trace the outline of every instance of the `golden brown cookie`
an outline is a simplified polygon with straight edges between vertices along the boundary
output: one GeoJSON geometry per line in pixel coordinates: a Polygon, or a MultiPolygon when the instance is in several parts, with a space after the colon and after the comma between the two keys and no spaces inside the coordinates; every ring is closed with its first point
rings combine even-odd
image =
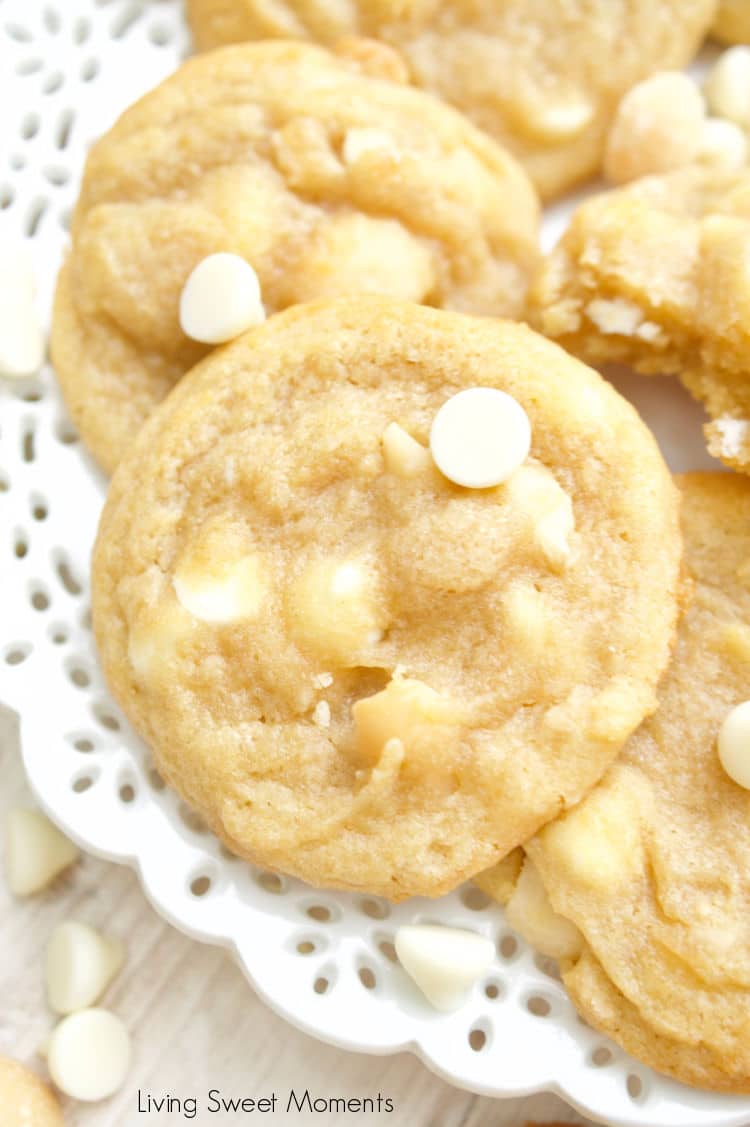
{"type": "Polygon", "coordinates": [[[374,61],[349,45],[345,56],[303,43],[277,42],[230,47],[190,61],[127,112],[89,154],[72,230],[72,249],[59,280],[52,336],[52,355],[71,413],[87,445],[105,469],[112,469],[145,418],[183,373],[209,351],[183,333],[178,316],[181,290],[196,264],[217,251],[244,257],[257,272],[267,314],[308,299],[371,292],[479,314],[516,316],[522,311],[529,273],[537,258],[538,202],[533,188],[517,162],[454,110],[412,87],[368,76],[374,61]]]}
{"type": "MultiPolygon", "coordinates": [[[[93,557],[93,612],[99,652],[112,691],[153,751],[160,771],[237,854],[320,885],[366,890],[397,899],[414,894],[437,895],[496,861],[590,788],[655,701],[655,684],[668,659],[675,618],[680,552],[675,490],[652,437],[630,405],[596,374],[520,324],[467,317],[383,299],[356,298],[289,309],[203,361],[174,391],[146,426],[113,480],[93,557]],[[487,489],[460,488],[437,471],[426,446],[437,411],[457,392],[475,386],[504,391],[524,409],[531,425],[531,455],[503,484],[487,489]]],[[[464,453],[474,450],[476,433],[457,435],[464,453]]]]}
{"type": "MultiPolygon", "coordinates": [[[[572,943],[563,955],[563,978],[584,1019],[610,1035],[642,1061],[689,1084],[723,1091],[750,1092],[750,792],[728,775],[717,754],[717,740],[728,715],[750,696],[750,481],[726,474],[694,474],[681,477],[686,563],[694,584],[694,596],[679,630],[675,658],[660,688],[660,708],[634,735],[604,779],[576,809],[546,828],[526,846],[556,912],[575,924],[584,938],[578,953],[572,943]]],[[[526,930],[519,912],[514,924],[526,930]]]]}
{"type": "Polygon", "coordinates": [[[305,38],[332,45],[344,36],[364,35],[383,40],[403,53],[414,82],[453,104],[518,156],[545,198],[551,198],[595,171],[600,164],[607,128],[621,96],[636,82],[659,69],[682,67],[693,57],[710,25],[716,6],[715,0],[629,0],[615,5],[608,0],[575,0],[565,3],[547,0],[365,0],[282,0],[271,5],[264,0],[188,0],[188,13],[196,44],[202,50],[231,42],[277,37],[305,38]]]}
{"type": "Polygon", "coordinates": [[[644,178],[622,189],[602,194],[581,205],[562,239],[543,264],[530,292],[529,319],[533,326],[591,364],[620,360],[647,374],[677,373],[692,394],[704,403],[713,421],[705,427],[709,451],[733,467],[750,473],[750,271],[750,169],[728,173],[694,167],[667,175],[644,178]]]}
{"type": "Polygon", "coordinates": [[[3,1127],[65,1127],[61,1108],[51,1089],[33,1072],[15,1060],[0,1056],[0,1121],[3,1127]]]}
{"type": "Polygon", "coordinates": [[[726,43],[750,43],[750,0],[720,0],[719,7],[711,30],[714,37],[726,43]]]}

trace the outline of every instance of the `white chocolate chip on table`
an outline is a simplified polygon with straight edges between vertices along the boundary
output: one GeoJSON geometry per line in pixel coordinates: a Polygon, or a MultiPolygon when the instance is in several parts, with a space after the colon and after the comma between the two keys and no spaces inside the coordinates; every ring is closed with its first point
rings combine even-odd
{"type": "Polygon", "coordinates": [[[732,47],[721,54],[709,73],[705,83],[704,90],[709,109],[716,115],[734,122],[746,130],[750,129],[750,46],[740,45],[732,47]]]}
{"type": "Polygon", "coordinates": [[[726,772],[739,786],[750,790],[750,701],[745,701],[732,709],[725,718],[720,729],[717,742],[719,759],[726,772]]]}
{"type": "Polygon", "coordinates": [[[265,319],[259,282],[253,267],[239,255],[222,252],[207,256],[193,269],[184,286],[180,300],[180,322],[183,332],[191,338],[202,343],[215,344],[229,341],[265,319]]]}
{"type": "Polygon", "coordinates": [[[47,997],[51,1009],[59,1014],[68,1014],[91,1007],[101,996],[124,962],[124,947],[121,941],[104,936],[82,923],[70,920],[57,926],[48,940],[46,959],[46,975],[47,997]]]}
{"type": "Polygon", "coordinates": [[[465,1000],[471,987],[490,966],[495,956],[495,949],[491,940],[468,930],[432,925],[406,925],[397,929],[394,944],[400,963],[433,1007],[442,1012],[450,1012],[459,1008],[465,1000]]]}
{"type": "Polygon", "coordinates": [[[79,852],[75,845],[56,828],[40,811],[18,808],[9,811],[5,829],[5,864],[8,886],[13,894],[20,897],[29,896],[45,888],[63,871],[78,859],[79,852]]]}
{"type": "Polygon", "coordinates": [[[705,120],[705,106],[697,84],[685,73],[674,71],[664,71],[636,84],[621,100],[607,139],[603,165],[605,178],[615,184],[622,184],[647,175],[667,172],[691,163],[698,156],[705,120]]]}
{"type": "Polygon", "coordinates": [[[36,281],[30,255],[24,244],[9,238],[2,238],[0,242],[0,375],[15,378],[23,378],[37,373],[43,364],[46,346],[44,333],[36,306],[36,281]]]}
{"type": "Polygon", "coordinates": [[[56,1026],[50,1037],[47,1050],[47,1062],[54,1083],[64,1093],[74,1099],[86,1102],[94,1102],[110,1098],[123,1084],[130,1066],[131,1048],[130,1036],[121,1020],[104,1009],[90,1008],[67,1016],[56,1026]]]}
{"type": "Polygon", "coordinates": [[[499,389],[486,387],[474,387],[459,392],[446,401],[438,411],[433,421],[430,434],[430,447],[434,461],[443,475],[456,484],[469,488],[482,489],[502,484],[528,457],[531,440],[530,422],[522,406],[511,396],[499,389]]]}

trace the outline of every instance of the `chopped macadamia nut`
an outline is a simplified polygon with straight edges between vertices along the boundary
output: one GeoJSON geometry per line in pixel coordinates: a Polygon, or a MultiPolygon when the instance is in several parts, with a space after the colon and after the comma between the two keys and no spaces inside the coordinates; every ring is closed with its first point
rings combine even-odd
{"type": "Polygon", "coordinates": [[[107,1099],[120,1089],[125,1080],[131,1061],[131,1046],[129,1034],[121,1020],[106,1010],[95,1008],[80,1011],[64,1018],[54,1029],[49,1040],[47,1055],[48,1066],[54,1083],[60,1090],[73,1099],[86,1102],[94,1102],[107,1099]]]}
{"type": "Polygon", "coordinates": [[[506,907],[506,920],[517,931],[539,952],[559,960],[574,958],[579,955],[582,947],[582,937],[577,927],[570,921],[554,911],[538,871],[530,859],[526,857],[520,876],[506,907]]]}
{"type": "Polygon", "coordinates": [[[389,472],[401,477],[412,477],[424,472],[433,464],[429,450],[414,438],[396,422],[387,425],[382,437],[383,451],[386,468],[389,472]]]}
{"type": "Polygon", "coordinates": [[[191,272],[182,291],[180,302],[180,322],[183,332],[194,340],[210,345],[229,341],[266,318],[261,298],[260,283],[252,266],[237,254],[217,253],[204,258],[191,272]]]}
{"type": "Polygon", "coordinates": [[[8,885],[13,894],[20,897],[31,895],[45,888],[63,871],[78,859],[79,852],[75,845],[56,828],[40,811],[18,808],[10,811],[7,817],[5,839],[5,863],[8,885]]]}
{"type": "Polygon", "coordinates": [[[730,48],[721,54],[712,68],[706,80],[704,89],[709,108],[716,116],[729,119],[746,129],[750,129],[750,46],[739,45],[730,48]]]}
{"type": "Polygon", "coordinates": [[[728,776],[741,787],[750,790],[750,700],[738,705],[730,711],[724,720],[718,735],[718,752],[720,761],[728,776]]]}
{"type": "Polygon", "coordinates": [[[50,1008],[60,1014],[68,1014],[92,1006],[101,996],[122,965],[124,958],[124,946],[121,941],[106,937],[84,924],[74,921],[67,921],[57,926],[49,939],[46,957],[46,974],[47,996],[50,1008]]]}
{"type": "Polygon", "coordinates": [[[387,623],[387,615],[373,569],[363,562],[355,560],[321,560],[310,563],[291,584],[287,596],[287,604],[290,626],[299,644],[344,667],[358,665],[361,653],[378,642],[387,623]]]}
{"type": "Polygon", "coordinates": [[[681,72],[661,72],[635,85],[621,100],[608,136],[604,159],[604,175],[611,182],[619,185],[647,175],[666,172],[691,163],[698,154],[705,121],[705,106],[698,86],[689,76],[681,72]]]}
{"type": "Polygon", "coordinates": [[[393,678],[381,692],[357,701],[352,708],[358,748],[363,758],[370,763],[376,761],[387,742],[395,737],[401,741],[408,756],[411,751],[428,753],[431,747],[450,742],[450,734],[460,720],[454,704],[417,678],[393,678]]]}
{"type": "Polygon", "coordinates": [[[450,1012],[460,1008],[472,987],[493,962],[495,950],[491,940],[468,930],[432,925],[406,925],[397,930],[394,944],[400,963],[433,1007],[442,1012],[450,1012]]]}

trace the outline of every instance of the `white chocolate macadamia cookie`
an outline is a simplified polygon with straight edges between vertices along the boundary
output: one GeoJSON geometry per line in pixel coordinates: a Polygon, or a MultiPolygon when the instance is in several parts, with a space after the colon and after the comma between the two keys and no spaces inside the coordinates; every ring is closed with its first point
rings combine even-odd
{"type": "Polygon", "coordinates": [[[319,885],[366,890],[397,900],[413,894],[438,895],[497,860],[593,785],[655,701],[655,686],[668,658],[675,620],[680,550],[675,491],[655,443],[633,408],[596,374],[520,324],[468,317],[384,299],[354,298],[288,309],[205,360],[181,382],[142,432],[112,482],[95,549],[93,614],[100,656],[112,691],[152,750],[160,771],[236,854],[319,885]],[[457,393],[471,387],[496,388],[516,400],[531,425],[530,455],[504,483],[492,488],[466,488],[449,482],[429,457],[428,438],[437,412],[457,393]]]}
{"type": "MultiPolygon", "coordinates": [[[[750,481],[735,474],[696,474],[677,479],[683,490],[683,522],[687,569],[694,585],[694,596],[680,625],[674,660],[660,688],[660,708],[630,739],[613,767],[577,808],[547,827],[526,845],[556,913],[577,926],[584,942],[562,950],[564,980],[585,1021],[608,1034],[638,1059],[691,1085],[725,1091],[750,1092],[750,794],[748,702],[750,691],[750,481]]],[[[552,927],[552,941],[561,934],[552,927]]]]}
{"type": "Polygon", "coordinates": [[[51,343],[53,360],[71,414],[85,443],[105,470],[111,471],[146,417],[167,392],[210,348],[293,303],[371,292],[480,315],[519,316],[531,271],[537,262],[538,198],[518,162],[451,107],[403,83],[388,80],[394,52],[381,45],[350,41],[337,54],[311,44],[282,42],[235,45],[192,60],[126,112],[90,152],[72,225],[72,247],[58,282],[51,343]]]}
{"type": "Polygon", "coordinates": [[[3,1127],[65,1127],[62,1110],[52,1090],[43,1082],[39,1076],[15,1060],[0,1056],[0,1113],[3,1127]]]}
{"type": "Polygon", "coordinates": [[[750,471],[750,168],[727,172],[710,168],[693,167],[666,175],[649,177],[582,203],[561,240],[541,266],[530,292],[528,319],[534,327],[589,363],[623,362],[646,374],[675,374],[705,407],[712,420],[705,428],[709,451],[737,470],[750,471]]]}
{"type": "Polygon", "coordinates": [[[596,171],[600,165],[607,129],[621,97],[635,83],[660,69],[683,67],[696,53],[715,13],[715,0],[565,0],[399,0],[244,0],[187,0],[188,15],[198,49],[203,50],[232,42],[269,38],[311,39],[330,45],[349,35],[366,35],[383,41],[401,53],[412,81],[460,109],[480,127],[511,150],[521,160],[544,198],[552,198],[596,171]]]}

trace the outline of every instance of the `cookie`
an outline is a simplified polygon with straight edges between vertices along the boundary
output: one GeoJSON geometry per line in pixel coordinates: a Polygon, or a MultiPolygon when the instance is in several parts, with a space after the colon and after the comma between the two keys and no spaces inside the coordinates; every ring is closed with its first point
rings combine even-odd
{"type": "Polygon", "coordinates": [[[581,204],[560,242],[543,263],[530,291],[528,317],[533,326],[591,364],[621,361],[646,374],[676,373],[695,397],[703,402],[713,421],[705,428],[709,451],[736,469],[750,472],[750,278],[746,265],[750,251],[750,169],[730,173],[694,167],[666,175],[649,177],[581,204]]]}
{"type": "MultiPolygon", "coordinates": [[[[468,317],[384,299],[355,298],[289,309],[204,360],[174,391],[145,427],[112,481],[93,561],[93,616],[99,652],[111,690],[154,753],[158,769],[235,853],[318,885],[364,890],[393,898],[440,894],[498,859],[590,788],[655,701],[655,686],[668,658],[676,612],[680,549],[675,490],[652,437],[631,406],[595,373],[518,323],[468,317]],[[437,471],[427,445],[437,443],[437,413],[472,386],[513,401],[531,425],[531,454],[502,485],[485,489],[457,486],[437,471]]],[[[486,437],[480,415],[471,432],[454,435],[470,463],[486,437]]]]}
{"type": "Polygon", "coordinates": [[[750,895],[750,792],[728,775],[716,750],[726,739],[726,719],[750,694],[750,481],[735,475],[693,474],[681,477],[686,564],[694,586],[693,599],[680,626],[674,660],[661,686],[659,709],[630,740],[604,779],[577,808],[545,829],[525,847],[543,881],[553,908],[582,932],[582,950],[563,961],[563,978],[584,1019],[608,1034],[640,1060],[690,1085],[732,1092],[750,1092],[750,929],[747,906],[750,895]]]}
{"type": "Polygon", "coordinates": [[[63,1115],[59,1104],[50,1088],[33,1072],[15,1060],[0,1056],[0,1105],[3,1127],[64,1127],[63,1115]]]}
{"type": "Polygon", "coordinates": [[[263,0],[188,0],[188,14],[196,44],[200,50],[231,42],[277,37],[308,38],[331,44],[348,35],[367,35],[383,40],[402,53],[413,81],[457,107],[520,158],[544,198],[551,199],[599,168],[607,129],[620,97],[636,82],[657,70],[685,65],[697,50],[715,12],[715,0],[626,0],[615,5],[603,0],[574,0],[563,5],[542,0],[497,0],[489,5],[462,0],[357,0],[343,5],[335,0],[286,0],[270,5],[263,0]]]}
{"type": "Polygon", "coordinates": [[[750,43],[750,2],[746,0],[720,0],[718,11],[711,29],[712,35],[723,42],[728,43],[750,43]]]}
{"type": "Polygon", "coordinates": [[[390,66],[391,51],[357,41],[341,56],[311,45],[283,42],[240,45],[187,61],[174,75],[130,109],[90,152],[72,227],[72,248],[57,285],[51,354],[71,413],[88,447],[106,470],[111,470],[146,417],[177,380],[209,350],[186,335],[180,324],[180,294],[197,264],[221,251],[240,256],[255,268],[267,314],[309,299],[372,292],[477,314],[517,316],[522,309],[530,270],[537,260],[538,201],[532,185],[516,161],[456,112],[421,91],[365,73],[390,66]]]}

